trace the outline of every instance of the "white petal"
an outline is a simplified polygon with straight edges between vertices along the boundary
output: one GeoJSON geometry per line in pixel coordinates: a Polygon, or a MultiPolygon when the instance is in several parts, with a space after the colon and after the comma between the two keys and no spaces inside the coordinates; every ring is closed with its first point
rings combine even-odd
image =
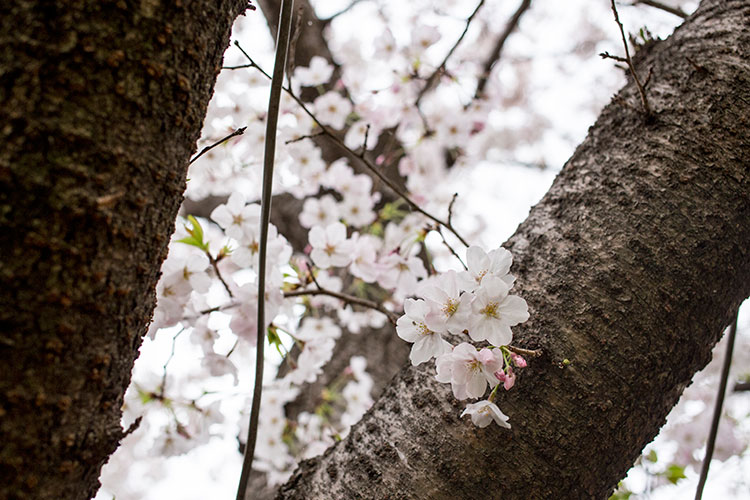
{"type": "Polygon", "coordinates": [[[528,306],[525,300],[519,296],[511,295],[508,296],[499,304],[498,309],[499,315],[503,322],[511,326],[524,322],[529,319],[528,306]]]}
{"type": "Polygon", "coordinates": [[[308,239],[312,247],[317,248],[321,248],[325,247],[327,243],[326,232],[321,226],[317,225],[310,229],[308,236],[308,239]]]}

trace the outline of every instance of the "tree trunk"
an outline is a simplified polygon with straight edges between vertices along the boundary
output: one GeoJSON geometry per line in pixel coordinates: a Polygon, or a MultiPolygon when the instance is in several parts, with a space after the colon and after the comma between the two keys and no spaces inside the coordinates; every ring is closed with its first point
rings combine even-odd
{"type": "Polygon", "coordinates": [[[528,301],[532,320],[516,329],[516,339],[522,346],[543,349],[544,355],[525,368],[514,389],[498,397],[498,404],[510,417],[511,431],[492,426],[481,430],[459,416],[463,403],[455,401],[448,385],[435,382],[432,364],[403,368],[371,410],[344,440],[320,457],[303,462],[288,483],[281,488],[278,498],[372,499],[511,498],[606,498],[654,435],[694,373],[708,362],[713,345],[750,289],[750,173],[747,157],[750,140],[750,7],[745,0],[704,0],[697,12],[667,40],[642,51],[637,68],[643,79],[654,68],[646,92],[654,115],[647,118],[641,111],[637,89],[630,83],[605,110],[544,197],[506,245],[514,254],[517,292],[528,301]]]}
{"type": "Polygon", "coordinates": [[[120,428],[121,405],[135,357],[155,306],[154,290],[182,196],[188,159],[194,148],[234,18],[246,8],[246,0],[212,0],[163,2],[148,0],[30,2],[26,0],[8,0],[0,5],[0,176],[0,390],[0,498],[87,499],[97,492],[99,470],[125,433],[120,428]]]}

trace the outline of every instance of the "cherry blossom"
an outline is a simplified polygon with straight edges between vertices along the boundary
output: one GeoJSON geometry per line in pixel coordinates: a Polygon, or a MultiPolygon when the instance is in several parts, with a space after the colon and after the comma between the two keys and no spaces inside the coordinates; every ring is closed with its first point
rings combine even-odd
{"type": "Polygon", "coordinates": [[[299,216],[300,224],[306,228],[311,228],[316,225],[325,227],[338,221],[341,216],[339,207],[333,196],[329,195],[324,195],[319,198],[309,198],[304,201],[302,211],[299,216]]]}
{"type": "Polygon", "coordinates": [[[353,246],[351,240],[347,239],[346,232],[346,225],[339,223],[333,223],[324,228],[320,226],[314,226],[309,233],[309,241],[312,246],[312,250],[310,255],[315,265],[323,269],[333,266],[340,267],[348,265],[351,259],[351,253],[353,246]]]}
{"type": "Polygon", "coordinates": [[[237,240],[241,240],[246,230],[255,231],[255,227],[259,224],[260,212],[260,205],[256,204],[245,205],[245,200],[243,195],[236,191],[230,196],[226,204],[217,206],[210,215],[211,219],[218,223],[225,231],[228,236],[237,240]]]}
{"type": "Polygon", "coordinates": [[[359,233],[354,233],[351,239],[353,243],[352,261],[349,269],[352,274],[366,282],[371,283],[375,282],[380,272],[381,266],[377,264],[377,251],[382,243],[381,240],[370,235],[359,235],[359,233]]]}
{"type": "Polygon", "coordinates": [[[447,352],[451,349],[451,345],[440,336],[446,331],[441,323],[429,315],[430,309],[426,302],[422,300],[407,299],[404,304],[405,314],[398,319],[396,328],[398,336],[408,342],[414,342],[410,354],[410,360],[415,366],[447,352]]]}
{"type": "Polygon", "coordinates": [[[329,317],[314,318],[312,317],[305,317],[295,335],[296,338],[303,341],[308,341],[316,339],[329,338],[338,339],[341,335],[341,328],[329,317]]]}
{"type": "Polygon", "coordinates": [[[352,105],[347,99],[343,97],[337,92],[331,91],[319,97],[314,101],[313,106],[317,119],[323,124],[328,125],[334,129],[338,130],[344,127],[346,120],[352,109],[352,105]]]}
{"type": "Polygon", "coordinates": [[[492,401],[485,400],[475,403],[471,403],[467,405],[461,416],[470,415],[473,424],[481,428],[487,427],[493,420],[498,426],[506,428],[512,428],[508,422],[509,417],[502,412],[492,401]]]}
{"type": "Polygon", "coordinates": [[[472,296],[468,293],[461,293],[458,274],[453,269],[441,274],[433,281],[433,285],[424,288],[422,294],[431,308],[430,314],[443,323],[446,330],[454,334],[459,334],[468,328],[469,315],[471,311],[470,303],[472,296]]]}
{"type": "Polygon", "coordinates": [[[474,283],[471,289],[478,287],[482,282],[485,276],[494,276],[503,280],[510,290],[515,280],[513,276],[508,274],[512,263],[512,256],[510,252],[502,247],[494,250],[488,253],[478,246],[470,246],[467,251],[467,264],[468,270],[462,274],[470,281],[474,283]]]}
{"type": "Polygon", "coordinates": [[[475,291],[475,297],[471,304],[473,314],[471,315],[469,325],[469,334],[474,341],[488,340],[492,345],[499,346],[508,345],[512,340],[512,332],[510,327],[525,321],[529,318],[528,307],[524,299],[514,295],[508,295],[509,288],[506,282],[495,276],[488,276],[483,278],[481,286],[475,291]]]}
{"type": "Polygon", "coordinates": [[[501,366],[502,362],[494,351],[486,348],[479,351],[472,345],[464,342],[454,347],[452,351],[442,355],[436,360],[437,372],[436,379],[440,382],[451,383],[454,396],[460,400],[468,398],[479,398],[483,396],[488,385],[493,388],[499,383],[494,374],[501,366]]]}
{"type": "Polygon", "coordinates": [[[316,55],[312,57],[308,67],[299,67],[295,68],[294,77],[293,77],[296,82],[303,86],[316,86],[326,84],[330,79],[334,69],[325,58],[316,55]]]}

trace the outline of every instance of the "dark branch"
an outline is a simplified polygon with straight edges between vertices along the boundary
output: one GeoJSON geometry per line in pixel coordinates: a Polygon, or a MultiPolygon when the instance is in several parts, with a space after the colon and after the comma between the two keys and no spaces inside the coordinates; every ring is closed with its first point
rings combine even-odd
{"type": "Polygon", "coordinates": [[[651,116],[652,112],[646,96],[645,89],[640,80],[635,70],[629,51],[628,45],[625,34],[623,25],[620,20],[618,12],[615,4],[615,0],[611,0],[611,6],[615,19],[620,31],[625,52],[625,60],[636,85],[640,96],[644,114],[648,117],[651,116]]]}
{"type": "Polygon", "coordinates": [[[194,158],[190,160],[189,164],[192,164],[194,162],[204,154],[215,147],[232,138],[236,136],[242,135],[246,129],[246,127],[241,127],[225,137],[214,143],[209,146],[203,148],[194,158]]]}
{"type": "Polygon", "coordinates": [[[632,5],[638,5],[640,4],[650,6],[664,11],[684,19],[688,17],[688,14],[678,7],[674,7],[667,5],[662,2],[654,0],[634,0],[632,5]]]}
{"type": "Polygon", "coordinates": [[[428,78],[420,92],[414,104],[418,106],[425,94],[432,90],[435,86],[438,80],[445,70],[446,64],[465,36],[473,20],[478,12],[484,4],[485,0],[480,0],[476,7],[470,16],[467,18],[464,29],[460,36],[444,58],[442,62],[428,78]]]}
{"type": "Polygon", "coordinates": [[[523,14],[531,6],[531,0],[523,0],[507,24],[504,31],[501,34],[490,56],[485,63],[476,88],[474,99],[483,97],[485,88],[488,82],[489,77],[494,66],[499,59],[503,48],[510,35],[516,28],[523,14]]]}

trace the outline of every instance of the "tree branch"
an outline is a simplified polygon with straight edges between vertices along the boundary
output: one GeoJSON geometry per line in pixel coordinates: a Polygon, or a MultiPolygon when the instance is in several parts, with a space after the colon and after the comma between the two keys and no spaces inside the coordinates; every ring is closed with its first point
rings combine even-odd
{"type": "Polygon", "coordinates": [[[633,0],[633,5],[638,5],[640,4],[645,5],[659,9],[684,19],[688,18],[688,14],[678,7],[673,7],[666,4],[662,2],[655,0],[633,0]]]}
{"type": "Polygon", "coordinates": [[[518,25],[522,16],[531,5],[531,0],[522,0],[520,5],[506,25],[505,29],[501,34],[496,43],[490,55],[484,65],[482,73],[480,75],[474,97],[475,99],[484,97],[484,91],[493,68],[499,59],[503,48],[507,40],[518,25]]]}
{"type": "Polygon", "coordinates": [[[650,117],[652,113],[645,91],[645,87],[642,84],[636,72],[630,55],[628,45],[625,34],[623,25],[620,21],[618,12],[615,4],[615,0],[611,0],[611,6],[615,19],[620,31],[625,52],[625,61],[633,78],[639,93],[644,114],[648,117],[650,117]]]}
{"type": "Polygon", "coordinates": [[[469,17],[467,18],[464,29],[457,40],[448,52],[442,62],[428,78],[419,93],[414,105],[418,107],[424,95],[434,89],[438,80],[445,70],[446,64],[465,36],[473,20],[481,8],[484,4],[485,0],[480,0],[476,7],[469,17]]]}

